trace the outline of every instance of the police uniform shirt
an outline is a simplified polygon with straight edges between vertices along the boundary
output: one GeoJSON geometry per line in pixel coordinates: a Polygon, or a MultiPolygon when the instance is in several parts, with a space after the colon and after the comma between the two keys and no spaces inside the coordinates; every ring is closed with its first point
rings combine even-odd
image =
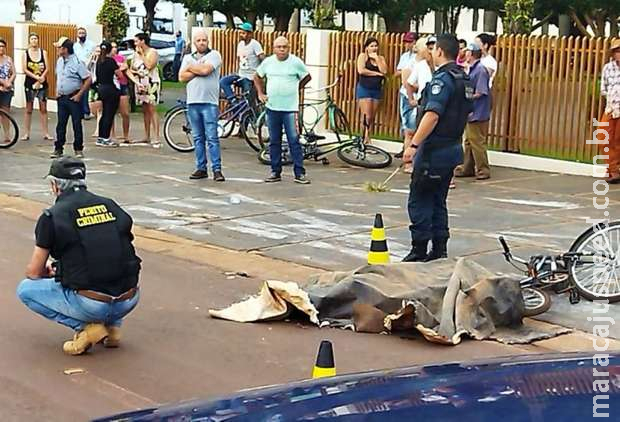
{"type": "Polygon", "coordinates": [[[430,158],[430,167],[437,168],[455,167],[463,162],[463,152],[460,140],[459,138],[451,139],[442,138],[436,134],[438,128],[442,125],[453,125],[455,122],[449,122],[444,118],[444,114],[449,103],[454,100],[455,84],[451,75],[444,69],[453,62],[440,66],[433,74],[433,79],[426,86],[422,94],[423,99],[422,104],[422,113],[430,111],[437,113],[439,115],[439,119],[435,128],[419,148],[415,157],[415,165],[421,165],[423,158],[430,158]],[[424,149],[437,142],[455,141],[453,145],[440,148],[435,148],[428,153],[429,157],[424,157],[424,149]]]}

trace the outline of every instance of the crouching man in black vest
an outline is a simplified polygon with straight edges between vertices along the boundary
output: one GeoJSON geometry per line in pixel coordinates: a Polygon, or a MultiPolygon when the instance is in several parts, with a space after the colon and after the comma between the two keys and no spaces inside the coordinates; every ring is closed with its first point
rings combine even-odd
{"type": "Polygon", "coordinates": [[[41,315],[75,330],[74,339],[63,344],[64,353],[75,355],[82,354],[95,344],[101,342],[107,347],[119,346],[121,321],[137,304],[139,299],[138,282],[141,260],[136,254],[133,245],[132,218],[112,200],[87,192],[85,180],[86,170],[83,161],[70,157],[64,157],[53,162],[48,177],[57,202],[40,216],[35,229],[36,244],[31,260],[26,269],[27,278],[20,283],[17,289],[17,295],[28,308],[41,315]],[[50,255],[56,262],[47,262],[50,255]]]}

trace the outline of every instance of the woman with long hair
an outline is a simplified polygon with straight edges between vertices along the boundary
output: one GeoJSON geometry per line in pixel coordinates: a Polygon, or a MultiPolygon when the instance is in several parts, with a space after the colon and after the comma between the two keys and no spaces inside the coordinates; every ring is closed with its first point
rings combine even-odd
{"type": "Polygon", "coordinates": [[[102,110],[98,130],[99,137],[96,142],[96,146],[109,147],[115,147],[119,145],[110,140],[110,135],[114,119],[119,106],[120,96],[120,92],[117,86],[117,80],[121,72],[116,62],[112,57],[112,45],[107,41],[103,41],[100,46],[100,54],[96,66],[96,74],[97,84],[96,89],[99,97],[102,103],[102,110]]]}
{"type": "Polygon", "coordinates": [[[382,90],[384,78],[387,73],[387,64],[385,58],[378,54],[379,44],[377,39],[371,37],[366,40],[363,45],[364,51],[360,53],[357,59],[357,66],[358,80],[356,88],[356,97],[358,101],[358,106],[363,116],[364,122],[364,140],[367,144],[371,138],[371,132],[374,125],[375,118],[382,95],[382,90]]]}
{"type": "Polygon", "coordinates": [[[158,60],[158,55],[157,51],[149,46],[150,38],[146,33],[139,33],[134,36],[135,52],[132,59],[130,70],[127,75],[134,83],[135,87],[135,91],[136,103],[142,106],[144,120],[145,138],[142,142],[149,143],[156,148],[160,148],[161,144],[159,140],[160,136],[160,126],[156,108],[159,102],[160,96],[160,88],[161,82],[157,66],[158,60]],[[155,140],[151,140],[151,126],[153,126],[155,133],[155,140]]]}
{"type": "Polygon", "coordinates": [[[55,140],[49,133],[47,113],[47,98],[48,86],[47,77],[49,69],[49,62],[47,53],[44,49],[40,48],[38,34],[32,32],[29,36],[29,46],[24,55],[22,61],[22,65],[25,75],[24,85],[26,102],[25,119],[25,132],[21,139],[23,141],[30,140],[31,124],[35,98],[38,100],[39,108],[40,122],[44,135],[44,140],[55,140]]]}
{"type": "MultiPolygon", "coordinates": [[[[13,62],[7,54],[7,44],[5,40],[0,38],[0,107],[3,111],[10,112],[11,101],[14,93],[13,83],[15,79],[16,75],[15,67],[13,62]]],[[[8,119],[2,116],[0,119],[4,132],[4,142],[10,141],[10,137],[9,132],[10,128],[8,119]]]]}
{"type": "Polygon", "coordinates": [[[96,88],[97,82],[96,71],[97,65],[101,52],[100,46],[96,46],[90,59],[87,65],[88,70],[92,76],[92,84],[88,92],[88,107],[91,113],[95,118],[96,121],[94,133],[91,135],[94,139],[99,137],[98,131],[101,115],[102,103],[96,88]]]}
{"type": "MultiPolygon", "coordinates": [[[[125,143],[129,143],[130,109],[128,79],[126,73],[128,66],[124,56],[118,53],[118,47],[117,43],[113,42],[111,43],[112,49],[112,57],[116,62],[120,71],[120,75],[118,78],[120,93],[120,100],[118,110],[122,119],[123,135],[121,139],[125,143]]],[[[114,125],[113,123],[112,132],[114,138],[114,125]]]]}

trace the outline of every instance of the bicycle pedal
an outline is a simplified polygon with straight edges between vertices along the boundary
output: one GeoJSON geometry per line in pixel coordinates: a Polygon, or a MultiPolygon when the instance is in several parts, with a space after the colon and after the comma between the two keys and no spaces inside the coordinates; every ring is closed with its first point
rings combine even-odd
{"type": "Polygon", "coordinates": [[[580,296],[578,292],[575,288],[571,288],[570,291],[569,296],[569,300],[571,304],[576,304],[580,302],[580,296]]]}

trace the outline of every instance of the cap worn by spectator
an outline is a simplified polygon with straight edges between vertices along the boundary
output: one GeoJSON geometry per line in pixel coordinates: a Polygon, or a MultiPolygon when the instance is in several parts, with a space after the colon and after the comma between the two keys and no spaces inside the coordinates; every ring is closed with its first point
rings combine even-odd
{"type": "Polygon", "coordinates": [[[52,176],[61,179],[70,179],[72,180],[85,179],[86,175],[86,168],[84,163],[82,160],[68,156],[54,160],[51,165],[47,176],[52,176]]]}
{"type": "Polygon", "coordinates": [[[408,32],[404,35],[403,40],[403,42],[408,43],[413,43],[418,39],[418,35],[416,33],[412,32],[408,32]]]}
{"type": "Polygon", "coordinates": [[[612,51],[619,49],[620,49],[620,39],[617,39],[612,42],[610,49],[612,51]]]}
{"type": "Polygon", "coordinates": [[[64,36],[62,36],[55,42],[52,44],[56,47],[68,47],[74,43],[68,38],[64,36]]]}
{"type": "Polygon", "coordinates": [[[239,29],[243,30],[241,31],[251,32],[253,31],[253,27],[251,23],[247,22],[245,22],[239,26],[239,29]]]}
{"type": "Polygon", "coordinates": [[[435,44],[437,42],[437,38],[434,36],[429,36],[427,40],[426,45],[431,44],[435,44]]]}
{"type": "Polygon", "coordinates": [[[469,43],[466,48],[465,50],[468,51],[476,52],[477,51],[481,51],[481,50],[480,46],[476,43],[469,43]]]}

